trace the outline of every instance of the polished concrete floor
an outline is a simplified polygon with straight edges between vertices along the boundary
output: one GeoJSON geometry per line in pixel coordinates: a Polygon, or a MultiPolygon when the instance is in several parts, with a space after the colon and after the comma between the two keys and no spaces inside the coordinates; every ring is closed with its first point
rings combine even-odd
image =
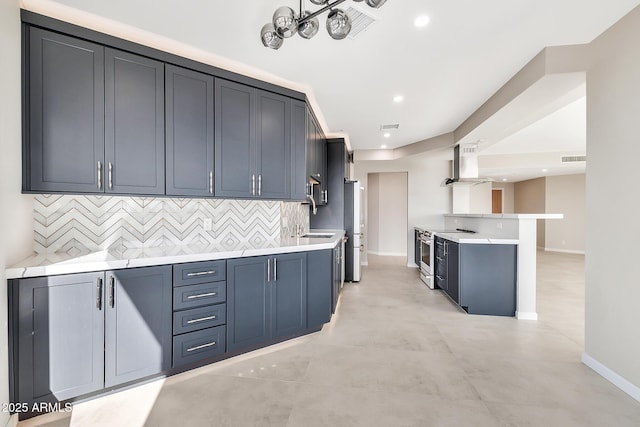
{"type": "Polygon", "coordinates": [[[510,318],[465,315],[440,292],[427,289],[418,279],[416,270],[403,267],[404,260],[369,257],[370,265],[364,269],[362,282],[345,285],[335,318],[318,333],[106,397],[75,405],[72,414],[52,414],[24,422],[20,426],[238,426],[518,426],[640,426],[640,405],[580,362],[584,346],[584,256],[538,253],[538,321],[520,321],[510,318]]]}

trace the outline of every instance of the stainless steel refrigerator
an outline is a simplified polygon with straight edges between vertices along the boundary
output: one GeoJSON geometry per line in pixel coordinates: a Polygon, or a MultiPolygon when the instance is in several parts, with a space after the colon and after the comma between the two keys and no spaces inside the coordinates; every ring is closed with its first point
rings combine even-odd
{"type": "Polygon", "coordinates": [[[345,281],[356,282],[360,281],[361,274],[360,265],[360,259],[362,240],[363,235],[361,227],[362,195],[361,185],[359,181],[346,181],[344,185],[344,223],[347,239],[345,246],[345,281]]]}

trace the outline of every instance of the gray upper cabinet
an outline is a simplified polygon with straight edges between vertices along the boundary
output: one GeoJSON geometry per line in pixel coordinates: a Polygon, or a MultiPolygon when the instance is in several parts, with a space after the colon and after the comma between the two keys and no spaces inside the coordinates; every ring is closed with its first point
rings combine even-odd
{"type": "Polygon", "coordinates": [[[216,78],[215,97],[215,195],[223,197],[286,199],[290,198],[291,148],[291,124],[290,99],[286,97],[216,78]]]}
{"type": "Polygon", "coordinates": [[[124,194],[143,194],[152,195],[165,193],[164,182],[164,64],[147,58],[107,48],[105,53],[105,143],[106,181],[106,192],[124,194]]]}
{"type": "Polygon", "coordinates": [[[215,195],[222,197],[253,197],[256,192],[256,175],[254,170],[256,137],[255,120],[255,90],[247,86],[216,78],[215,83],[215,195]]]}
{"type": "Polygon", "coordinates": [[[105,353],[105,388],[162,372],[169,369],[171,365],[172,327],[172,266],[166,266],[139,268],[111,271],[106,273],[105,353]]]}
{"type": "Polygon", "coordinates": [[[291,110],[292,114],[291,161],[291,199],[297,201],[302,201],[306,200],[308,180],[306,162],[307,123],[307,110],[306,103],[299,101],[292,101],[291,110]]]}
{"type": "Polygon", "coordinates": [[[103,272],[16,280],[11,283],[13,320],[18,327],[14,331],[13,342],[18,348],[16,364],[17,401],[25,403],[36,402],[55,402],[98,390],[103,387],[104,370],[103,357],[104,336],[103,329],[104,308],[103,297],[103,272]]]}
{"type": "Polygon", "coordinates": [[[28,130],[25,134],[25,166],[23,187],[25,191],[36,191],[93,193],[104,191],[101,174],[104,152],[104,48],[95,44],[36,28],[29,28],[29,50],[25,81],[28,85],[28,96],[25,100],[25,118],[28,122],[28,130]]]}
{"type": "Polygon", "coordinates": [[[291,171],[291,102],[289,98],[268,92],[259,90],[257,94],[257,143],[256,147],[257,153],[256,172],[258,176],[258,197],[273,199],[290,199],[291,171]]]}
{"type": "Polygon", "coordinates": [[[205,74],[166,64],[165,72],[166,116],[166,194],[178,196],[212,196],[214,188],[214,77],[205,74]]]}

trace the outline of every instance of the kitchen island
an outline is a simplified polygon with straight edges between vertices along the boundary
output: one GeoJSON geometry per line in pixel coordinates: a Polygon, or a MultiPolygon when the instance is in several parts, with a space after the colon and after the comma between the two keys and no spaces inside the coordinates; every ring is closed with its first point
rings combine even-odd
{"type": "Polygon", "coordinates": [[[477,232],[479,236],[487,235],[494,239],[514,239],[518,240],[517,261],[517,285],[516,318],[527,320],[537,320],[536,301],[536,255],[537,251],[536,238],[537,219],[563,219],[563,214],[445,214],[445,228],[450,229],[458,228],[471,229],[477,232]]]}

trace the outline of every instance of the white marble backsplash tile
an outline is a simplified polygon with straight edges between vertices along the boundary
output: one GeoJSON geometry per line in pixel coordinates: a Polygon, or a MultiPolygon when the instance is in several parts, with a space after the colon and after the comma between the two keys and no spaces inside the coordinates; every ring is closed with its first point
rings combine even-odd
{"type": "Polygon", "coordinates": [[[34,252],[39,253],[63,252],[71,254],[117,247],[125,249],[170,246],[185,244],[195,245],[230,244],[237,242],[259,243],[270,240],[277,240],[283,235],[288,235],[288,230],[282,234],[281,221],[290,227],[303,222],[308,229],[308,209],[301,204],[275,201],[133,197],[109,196],[35,195],[34,200],[34,252]],[[204,231],[204,222],[207,218],[212,220],[212,231],[204,231]]]}

